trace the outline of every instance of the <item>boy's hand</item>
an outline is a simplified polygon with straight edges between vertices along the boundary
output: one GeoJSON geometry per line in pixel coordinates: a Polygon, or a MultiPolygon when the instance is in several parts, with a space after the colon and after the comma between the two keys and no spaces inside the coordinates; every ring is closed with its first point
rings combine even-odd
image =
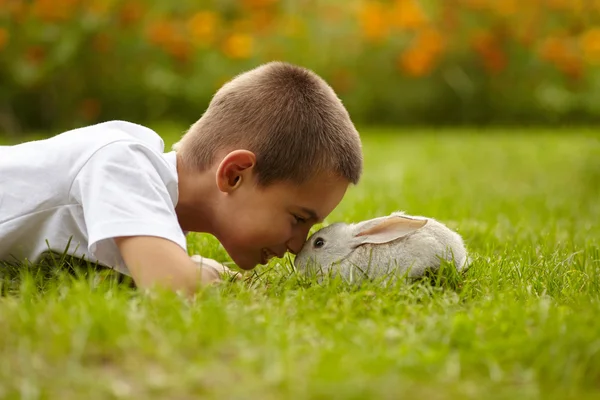
{"type": "Polygon", "coordinates": [[[116,243],[127,266],[136,284],[141,289],[146,289],[154,286],[158,286],[177,291],[183,291],[190,296],[202,285],[221,281],[221,273],[225,272],[225,267],[210,259],[203,259],[201,264],[205,268],[199,268],[197,263],[193,261],[183,249],[175,243],[163,238],[147,236],[115,237],[116,243]]]}
{"type": "Polygon", "coordinates": [[[238,280],[242,279],[241,275],[239,272],[231,270],[215,260],[208,258],[203,257],[199,255],[194,255],[190,257],[192,260],[199,268],[204,269],[210,274],[217,277],[217,279],[233,276],[238,280]]]}

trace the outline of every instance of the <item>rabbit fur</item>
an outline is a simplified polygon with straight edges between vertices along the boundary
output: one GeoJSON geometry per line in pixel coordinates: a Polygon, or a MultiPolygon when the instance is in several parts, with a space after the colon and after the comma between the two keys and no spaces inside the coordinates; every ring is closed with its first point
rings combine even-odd
{"type": "Polygon", "coordinates": [[[461,236],[433,218],[407,215],[403,212],[399,211],[386,216],[372,219],[353,224],[335,223],[321,229],[310,236],[295,259],[294,264],[298,271],[303,272],[314,269],[322,273],[340,273],[344,278],[352,281],[363,278],[375,278],[400,274],[412,278],[419,278],[427,269],[438,270],[442,259],[453,262],[458,271],[467,268],[471,262],[461,236]]]}

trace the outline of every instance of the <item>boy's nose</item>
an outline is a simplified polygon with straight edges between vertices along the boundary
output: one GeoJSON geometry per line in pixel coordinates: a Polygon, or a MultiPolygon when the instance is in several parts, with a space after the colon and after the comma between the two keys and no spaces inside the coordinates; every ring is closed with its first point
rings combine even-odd
{"type": "Polygon", "coordinates": [[[301,248],[301,246],[290,244],[292,243],[288,243],[287,246],[289,252],[295,255],[297,255],[299,252],[301,248]]]}
{"type": "Polygon", "coordinates": [[[307,234],[308,236],[308,231],[304,232],[304,229],[303,232],[298,233],[287,242],[286,245],[289,251],[295,255],[299,253],[303,246],[306,240],[307,234]]]}

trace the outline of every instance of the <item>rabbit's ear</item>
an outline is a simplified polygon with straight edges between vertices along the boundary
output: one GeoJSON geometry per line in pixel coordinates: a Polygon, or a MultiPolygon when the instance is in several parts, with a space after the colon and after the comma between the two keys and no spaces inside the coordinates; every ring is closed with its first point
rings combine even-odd
{"type": "Polygon", "coordinates": [[[398,239],[421,228],[427,223],[427,219],[417,219],[404,216],[399,216],[396,215],[385,218],[366,222],[358,226],[354,236],[360,244],[368,243],[375,244],[380,244],[389,242],[398,239]]]}

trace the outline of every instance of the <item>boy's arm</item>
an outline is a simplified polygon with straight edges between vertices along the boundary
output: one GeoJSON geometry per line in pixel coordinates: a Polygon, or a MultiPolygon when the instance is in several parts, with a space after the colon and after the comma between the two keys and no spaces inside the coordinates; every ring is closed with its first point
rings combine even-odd
{"type": "Polygon", "coordinates": [[[96,151],[75,176],[69,194],[69,200],[75,204],[81,204],[88,237],[88,251],[102,263],[132,276],[137,286],[144,289],[154,286],[160,286],[189,294],[202,284],[219,281],[219,274],[228,270],[215,261],[206,259],[196,263],[187,253],[186,238],[180,227],[175,210],[176,197],[173,182],[165,183],[171,172],[163,165],[164,161],[141,144],[124,140],[109,144],[96,151]]]}
{"type": "Polygon", "coordinates": [[[200,266],[194,262],[180,246],[173,242],[164,238],[149,236],[132,236],[115,238],[115,242],[137,286],[142,289],[146,289],[156,286],[176,291],[182,291],[188,295],[192,294],[202,285],[214,282],[220,281],[220,272],[214,267],[206,265],[200,266]]]}

